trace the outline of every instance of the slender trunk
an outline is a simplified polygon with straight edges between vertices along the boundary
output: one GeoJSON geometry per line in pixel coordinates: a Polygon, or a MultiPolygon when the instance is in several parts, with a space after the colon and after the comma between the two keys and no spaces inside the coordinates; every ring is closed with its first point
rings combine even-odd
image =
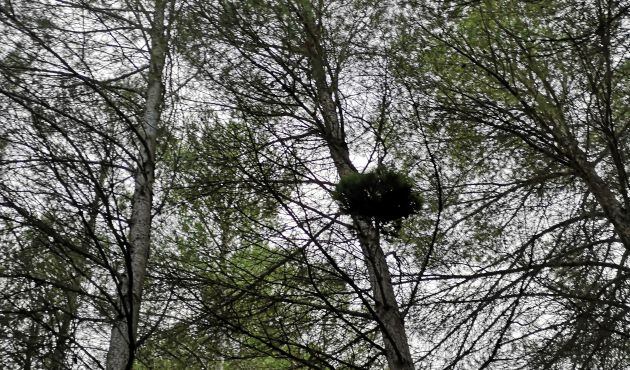
{"type": "MultiPolygon", "coordinates": [[[[368,271],[369,278],[374,300],[374,308],[376,319],[382,335],[389,368],[393,370],[407,370],[414,369],[403,318],[399,308],[385,256],[380,244],[380,239],[378,229],[370,219],[354,216],[353,225],[357,232],[363,255],[368,271]]],[[[319,41],[319,30],[312,17],[306,14],[306,33],[310,39],[306,46],[311,65],[311,74],[316,86],[318,103],[320,107],[324,122],[323,135],[327,143],[330,153],[340,177],[357,172],[350,159],[348,146],[345,140],[344,128],[340,121],[333,96],[333,89],[328,83],[326,79],[324,51],[319,41]]]]}
{"type": "Polygon", "coordinates": [[[353,225],[356,227],[364,258],[365,258],[375,303],[374,308],[385,346],[386,355],[390,370],[403,370],[414,369],[413,360],[411,356],[407,336],[404,325],[404,321],[397,302],[389,270],[384,253],[380,245],[380,240],[378,232],[372,222],[358,217],[353,217],[353,225]]]}
{"type": "Polygon", "coordinates": [[[120,315],[114,323],[111,332],[110,345],[107,357],[107,370],[131,369],[134,360],[139,313],[149,253],[154,175],[156,140],[163,94],[162,77],[166,53],[165,16],[166,0],[156,0],[152,26],[149,35],[151,39],[150,62],[143,126],[139,132],[140,149],[136,175],[129,235],[129,249],[125,256],[125,273],[121,280],[121,288],[120,315]]]}
{"type": "MultiPolygon", "coordinates": [[[[357,232],[364,259],[368,269],[368,273],[374,299],[374,308],[385,346],[386,355],[390,369],[395,370],[414,369],[402,315],[399,308],[385,256],[380,244],[380,237],[377,229],[371,220],[361,217],[353,216],[353,225],[357,232]]],[[[337,165],[337,171],[340,177],[357,171],[351,163],[345,160],[350,157],[344,141],[340,146],[333,147],[329,142],[329,148],[334,161],[337,165]]]]}

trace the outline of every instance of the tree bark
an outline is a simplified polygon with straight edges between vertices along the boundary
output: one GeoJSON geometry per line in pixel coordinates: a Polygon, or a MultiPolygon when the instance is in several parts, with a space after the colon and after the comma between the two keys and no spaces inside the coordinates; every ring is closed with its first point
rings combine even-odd
{"type": "Polygon", "coordinates": [[[603,180],[597,172],[593,164],[589,162],[586,155],[577,145],[574,140],[570,142],[571,148],[569,156],[572,161],[572,164],[578,175],[582,179],[604,211],[604,213],[615,229],[626,249],[630,250],[630,215],[629,210],[626,210],[611,189],[610,185],[603,180]]]}
{"type": "MultiPolygon", "coordinates": [[[[385,256],[380,244],[380,236],[377,228],[371,220],[363,217],[353,216],[353,225],[357,233],[364,260],[367,266],[369,279],[373,295],[376,318],[384,343],[387,360],[390,370],[410,370],[414,369],[403,318],[399,308],[385,256]]],[[[304,18],[307,39],[306,50],[311,66],[311,74],[316,87],[317,100],[324,122],[322,135],[326,141],[339,177],[358,172],[350,160],[348,145],[345,140],[344,128],[340,121],[335,103],[333,87],[327,82],[326,75],[324,50],[319,41],[320,31],[312,15],[306,14],[304,18]]]]}
{"type": "Polygon", "coordinates": [[[135,178],[135,183],[128,241],[128,249],[125,253],[125,272],[120,281],[121,298],[119,304],[119,315],[112,328],[106,368],[111,370],[130,369],[133,363],[136,347],[136,337],[138,326],[139,311],[149,255],[155,160],[157,133],[163,97],[162,77],[166,53],[165,14],[167,0],[156,0],[152,26],[149,33],[151,39],[150,60],[143,125],[139,133],[139,155],[135,178]]]}

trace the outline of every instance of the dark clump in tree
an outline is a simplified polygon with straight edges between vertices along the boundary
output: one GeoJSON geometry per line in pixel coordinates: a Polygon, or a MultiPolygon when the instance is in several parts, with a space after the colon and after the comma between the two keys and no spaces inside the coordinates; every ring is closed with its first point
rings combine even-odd
{"type": "Polygon", "coordinates": [[[381,166],[367,173],[353,173],[342,177],[336,187],[332,197],[339,202],[342,213],[370,218],[383,223],[398,220],[418,212],[421,205],[421,198],[412,188],[412,182],[407,176],[381,166]]]}

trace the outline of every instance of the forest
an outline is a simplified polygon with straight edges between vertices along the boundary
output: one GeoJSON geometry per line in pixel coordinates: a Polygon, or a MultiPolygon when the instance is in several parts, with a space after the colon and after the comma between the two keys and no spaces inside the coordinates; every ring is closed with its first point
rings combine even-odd
{"type": "Polygon", "coordinates": [[[0,369],[212,370],[319,369],[629,369],[630,361],[630,0],[1,0],[0,5],[0,369]]]}

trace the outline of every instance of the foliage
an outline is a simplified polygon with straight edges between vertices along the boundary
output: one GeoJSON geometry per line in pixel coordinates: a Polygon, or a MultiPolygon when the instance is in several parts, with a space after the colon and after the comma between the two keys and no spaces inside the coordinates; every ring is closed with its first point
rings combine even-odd
{"type": "Polygon", "coordinates": [[[335,188],[333,198],[339,202],[343,213],[371,218],[380,222],[388,222],[408,217],[418,212],[422,203],[420,195],[413,190],[411,179],[400,173],[382,166],[366,173],[353,173],[343,176],[335,188]]]}
{"type": "Polygon", "coordinates": [[[150,215],[150,259],[141,299],[138,336],[134,342],[135,369],[209,369],[383,368],[393,350],[387,336],[406,337],[416,368],[629,369],[630,365],[629,324],[630,272],[630,95],[630,0],[571,1],[465,0],[425,1],[315,0],[144,0],[125,2],[110,0],[11,0],[0,7],[0,178],[0,358],[5,368],[104,368],[111,323],[129,314],[119,306],[133,265],[134,188],[140,169],[155,177],[150,215]],[[157,132],[156,157],[137,155],[153,142],[145,141],[150,54],[162,46],[168,55],[157,104],[163,108],[157,132]],[[151,30],[156,24],[154,8],[166,4],[167,43],[153,43],[151,30]]]}

